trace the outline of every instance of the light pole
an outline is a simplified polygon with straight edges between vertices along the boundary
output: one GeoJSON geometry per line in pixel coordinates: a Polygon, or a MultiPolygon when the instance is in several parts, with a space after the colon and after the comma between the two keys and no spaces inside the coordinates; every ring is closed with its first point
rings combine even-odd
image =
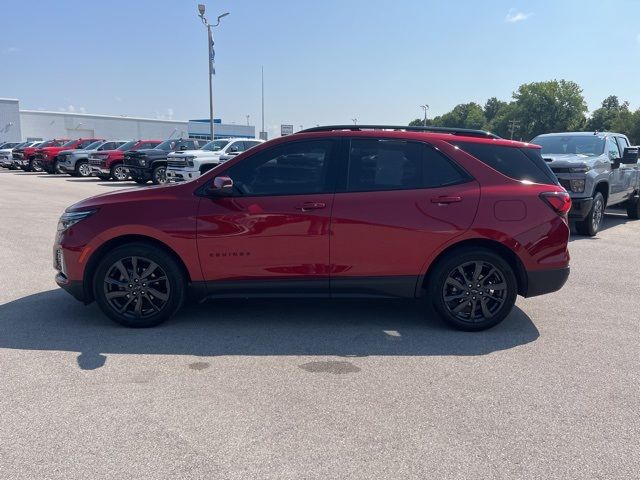
{"type": "Polygon", "coordinates": [[[214,59],[215,57],[212,28],[219,25],[221,19],[229,14],[229,11],[217,17],[217,23],[213,25],[209,24],[205,16],[205,4],[198,4],[198,10],[200,19],[207,29],[208,33],[209,71],[209,86],[210,108],[210,131],[211,141],[214,141],[214,113],[213,90],[212,78],[215,73],[214,66],[214,59]]]}
{"type": "Polygon", "coordinates": [[[429,108],[429,105],[427,104],[423,104],[425,105],[420,105],[420,109],[421,107],[424,111],[424,127],[428,126],[427,125],[427,112],[429,108]]]}
{"type": "Polygon", "coordinates": [[[355,125],[356,125],[358,120],[357,118],[353,118],[352,120],[354,124],[355,125]]]}

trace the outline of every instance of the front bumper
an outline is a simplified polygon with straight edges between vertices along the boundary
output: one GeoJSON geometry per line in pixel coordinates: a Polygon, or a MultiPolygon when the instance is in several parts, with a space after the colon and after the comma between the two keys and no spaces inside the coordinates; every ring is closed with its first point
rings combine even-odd
{"type": "Polygon", "coordinates": [[[168,168],[166,172],[167,178],[170,181],[187,181],[199,178],[201,174],[199,170],[174,169],[173,169],[168,168]]]}
{"type": "Polygon", "coordinates": [[[572,204],[571,209],[569,213],[569,218],[573,220],[582,220],[587,217],[587,216],[591,210],[593,203],[593,198],[571,198],[572,204]]]}
{"type": "Polygon", "coordinates": [[[528,298],[554,292],[560,290],[566,282],[570,273],[570,267],[565,267],[565,268],[534,271],[527,271],[527,289],[524,297],[528,298]]]}
{"type": "Polygon", "coordinates": [[[62,288],[70,294],[76,299],[81,302],[86,303],[86,295],[85,295],[83,282],[79,281],[73,281],[68,279],[62,272],[58,272],[55,278],[57,285],[62,288]]]}
{"type": "Polygon", "coordinates": [[[151,169],[147,168],[148,167],[134,166],[125,164],[124,166],[132,177],[141,178],[151,178],[151,169]]]}
{"type": "Polygon", "coordinates": [[[99,166],[91,165],[91,170],[92,174],[96,175],[100,174],[103,175],[110,175],[110,169],[99,166]]]}

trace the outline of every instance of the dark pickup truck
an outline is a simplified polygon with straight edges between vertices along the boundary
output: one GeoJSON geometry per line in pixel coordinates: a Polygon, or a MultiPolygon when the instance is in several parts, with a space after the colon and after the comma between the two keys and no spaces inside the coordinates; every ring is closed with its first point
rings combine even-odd
{"type": "Polygon", "coordinates": [[[202,147],[206,142],[201,140],[189,139],[169,139],[156,146],[155,148],[126,152],[124,159],[124,165],[128,170],[133,181],[140,184],[146,183],[150,180],[155,184],[163,184],[167,182],[166,170],[167,166],[167,155],[172,152],[190,150],[196,150],[202,147]]]}

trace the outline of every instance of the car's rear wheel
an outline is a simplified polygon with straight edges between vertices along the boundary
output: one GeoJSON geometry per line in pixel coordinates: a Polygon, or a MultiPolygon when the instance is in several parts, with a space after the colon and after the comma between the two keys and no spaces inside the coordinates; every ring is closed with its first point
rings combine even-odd
{"type": "Polygon", "coordinates": [[[96,270],[93,281],[94,297],[104,313],[116,322],[129,327],[139,328],[155,326],[165,321],[178,311],[184,300],[186,285],[185,275],[175,259],[162,249],[146,243],[132,243],[115,248],[101,260],[96,270]]]}
{"type": "Polygon", "coordinates": [[[465,248],[451,253],[437,262],[428,279],[428,290],[436,310],[449,325],[461,330],[476,331],[487,329],[500,323],[511,311],[515,303],[518,289],[517,280],[512,268],[505,259],[489,250],[482,248],[465,248]]]}
{"type": "Polygon", "coordinates": [[[594,196],[592,207],[588,215],[584,220],[576,222],[575,225],[576,231],[581,235],[594,237],[598,233],[601,227],[604,216],[605,209],[606,207],[603,195],[598,191],[594,196]]]}
{"type": "Polygon", "coordinates": [[[627,207],[626,207],[628,218],[636,220],[640,218],[640,196],[636,195],[627,202],[627,207]]]}
{"type": "Polygon", "coordinates": [[[92,172],[90,166],[87,161],[81,161],[76,163],[75,171],[77,175],[77,176],[85,178],[90,177],[92,172]]]}
{"type": "Polygon", "coordinates": [[[153,169],[152,180],[153,184],[158,185],[167,183],[166,166],[162,165],[158,166],[153,169]]]}
{"type": "Polygon", "coordinates": [[[114,165],[111,169],[111,178],[112,178],[117,181],[126,181],[129,176],[129,174],[126,168],[121,164],[117,165],[114,165]]]}

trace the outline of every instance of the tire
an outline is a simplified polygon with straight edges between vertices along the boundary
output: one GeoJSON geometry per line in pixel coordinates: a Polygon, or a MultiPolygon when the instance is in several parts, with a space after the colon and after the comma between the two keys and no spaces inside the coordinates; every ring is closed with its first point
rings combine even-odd
{"type": "Polygon", "coordinates": [[[136,177],[132,177],[132,180],[136,183],[142,185],[146,184],[148,181],[147,179],[143,178],[136,177]]]}
{"type": "Polygon", "coordinates": [[[152,176],[152,182],[154,185],[167,184],[167,179],[166,172],[167,168],[164,164],[159,166],[157,166],[153,169],[152,176]]]}
{"type": "Polygon", "coordinates": [[[137,328],[153,327],[162,323],[175,314],[184,302],[186,287],[186,279],[181,267],[174,258],[162,249],[150,244],[137,242],[120,246],[107,253],[98,265],[93,278],[93,287],[94,297],[102,311],[115,322],[128,327],[137,328]]]}
{"type": "Polygon", "coordinates": [[[123,181],[127,180],[129,176],[128,172],[126,172],[126,169],[123,164],[117,164],[111,167],[110,179],[111,178],[116,181],[123,181]]]}
{"type": "Polygon", "coordinates": [[[606,207],[603,196],[599,191],[594,196],[592,208],[587,216],[584,220],[576,222],[575,225],[576,231],[581,235],[593,237],[596,236],[601,227],[604,216],[604,212],[606,207]]]}
{"type": "Polygon", "coordinates": [[[40,162],[35,159],[31,159],[29,163],[28,171],[37,172],[42,172],[43,170],[42,166],[41,166],[40,162]]]}
{"type": "Polygon", "coordinates": [[[60,169],[59,163],[60,162],[56,159],[53,164],[53,173],[56,174],[62,174],[67,173],[60,169]]]}
{"type": "Polygon", "coordinates": [[[628,218],[631,219],[636,220],[640,219],[640,196],[636,195],[627,202],[627,208],[626,206],[627,214],[628,218]]]}
{"type": "Polygon", "coordinates": [[[95,175],[101,180],[106,181],[108,181],[111,177],[111,175],[109,174],[105,174],[99,173],[95,175]]]}
{"type": "Polygon", "coordinates": [[[78,161],[75,166],[75,176],[86,178],[90,177],[92,172],[90,167],[88,163],[88,161],[78,161]]]}
{"type": "Polygon", "coordinates": [[[481,331],[501,323],[512,310],[517,296],[518,286],[514,271],[505,259],[490,250],[478,247],[455,250],[438,261],[428,276],[428,291],[435,309],[446,323],[459,330],[472,331],[481,331]]]}

